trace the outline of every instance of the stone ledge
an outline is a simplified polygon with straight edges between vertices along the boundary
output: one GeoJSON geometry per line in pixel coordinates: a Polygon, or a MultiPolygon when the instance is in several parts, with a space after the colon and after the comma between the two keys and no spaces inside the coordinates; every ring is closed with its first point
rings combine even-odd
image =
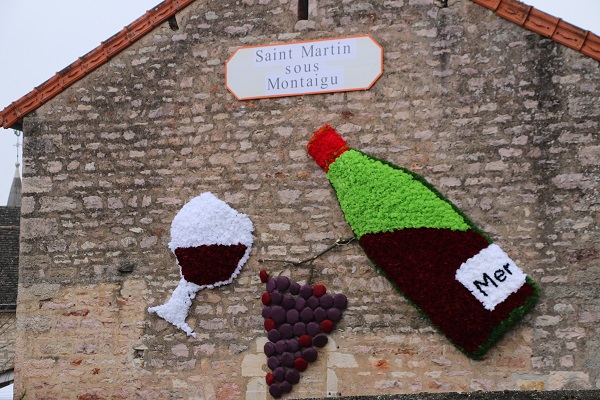
{"type": "MultiPolygon", "coordinates": [[[[335,397],[339,400],[596,400],[600,399],[600,390],[563,390],[559,391],[507,391],[485,392],[481,391],[477,392],[453,393],[431,393],[409,394],[387,395],[361,396],[357,396],[335,397]]],[[[307,400],[324,400],[322,399],[312,398],[307,400]]]]}

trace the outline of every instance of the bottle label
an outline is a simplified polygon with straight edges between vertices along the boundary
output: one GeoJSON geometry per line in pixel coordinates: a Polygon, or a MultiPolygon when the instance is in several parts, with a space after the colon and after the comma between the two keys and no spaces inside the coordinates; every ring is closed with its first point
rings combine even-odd
{"type": "Polygon", "coordinates": [[[480,252],[463,263],[456,273],[456,279],[468,289],[483,305],[485,309],[492,311],[496,306],[502,302],[512,293],[516,292],[526,281],[526,276],[499,246],[492,244],[480,252]]]}

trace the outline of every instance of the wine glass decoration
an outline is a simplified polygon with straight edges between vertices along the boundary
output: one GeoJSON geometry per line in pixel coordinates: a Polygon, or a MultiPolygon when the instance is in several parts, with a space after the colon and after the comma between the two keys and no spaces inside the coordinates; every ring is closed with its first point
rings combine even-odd
{"type": "Polygon", "coordinates": [[[208,191],[187,202],[173,219],[170,232],[171,240],[168,246],[175,256],[180,272],[181,280],[166,304],[148,308],[148,312],[155,313],[183,331],[189,336],[197,337],[192,328],[185,322],[193,299],[198,291],[206,288],[211,289],[231,283],[239,274],[243,266],[249,257],[253,242],[253,224],[247,216],[238,212],[208,191]]]}

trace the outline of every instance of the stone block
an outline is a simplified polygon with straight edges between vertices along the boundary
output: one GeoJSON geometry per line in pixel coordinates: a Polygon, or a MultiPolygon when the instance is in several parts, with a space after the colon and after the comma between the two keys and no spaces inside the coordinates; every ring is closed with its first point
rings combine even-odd
{"type": "Polygon", "coordinates": [[[548,390],[566,390],[591,389],[592,387],[590,380],[589,374],[579,371],[553,371],[549,373],[548,382],[548,390]]]}

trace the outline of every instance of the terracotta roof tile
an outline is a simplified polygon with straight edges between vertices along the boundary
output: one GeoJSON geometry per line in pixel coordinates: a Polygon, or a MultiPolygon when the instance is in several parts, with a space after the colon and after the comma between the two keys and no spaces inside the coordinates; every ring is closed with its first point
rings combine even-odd
{"type": "Polygon", "coordinates": [[[530,10],[529,16],[523,25],[524,27],[541,35],[547,37],[551,37],[554,33],[560,19],[552,16],[548,14],[534,8],[530,10]]]}
{"type": "MultiPolygon", "coordinates": [[[[25,96],[19,99],[0,112],[0,126],[7,128],[13,127],[25,116],[42,105],[93,70],[100,66],[180,10],[196,0],[165,0],[93,50],[76,61],[25,96]]],[[[491,10],[499,16],[575,50],[600,62],[600,37],[516,0],[470,0],[491,10]]]]}
{"type": "Polygon", "coordinates": [[[528,17],[530,12],[533,7],[517,1],[515,0],[502,0],[496,10],[496,14],[499,16],[517,24],[523,26],[528,17]]]}
{"type": "Polygon", "coordinates": [[[550,38],[556,42],[571,48],[599,61],[600,61],[600,42],[598,37],[590,32],[568,23],[562,20],[516,0],[470,0],[494,11],[496,15],[515,23],[525,28],[550,38]]]}

